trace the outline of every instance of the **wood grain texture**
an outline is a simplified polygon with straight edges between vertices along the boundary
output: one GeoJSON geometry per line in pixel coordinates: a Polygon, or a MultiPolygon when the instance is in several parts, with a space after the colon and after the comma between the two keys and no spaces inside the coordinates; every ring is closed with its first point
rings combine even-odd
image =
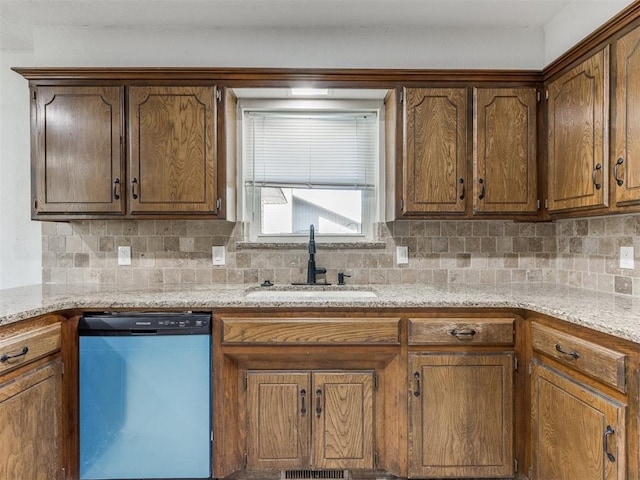
{"type": "Polygon", "coordinates": [[[270,343],[293,344],[317,343],[332,344],[397,344],[399,340],[399,318],[381,319],[374,319],[342,320],[325,318],[276,320],[252,318],[236,319],[225,317],[224,321],[223,338],[225,344],[240,343],[270,343]]]}
{"type": "Polygon", "coordinates": [[[506,88],[474,88],[473,129],[473,142],[474,188],[473,197],[474,213],[537,213],[537,142],[536,113],[537,105],[535,88],[510,89],[506,88]]]}
{"type": "Polygon", "coordinates": [[[533,480],[576,480],[622,480],[626,479],[625,458],[625,406],[593,390],[583,387],[566,376],[538,362],[534,362],[532,377],[532,426],[534,459],[533,464],[533,480]],[[615,454],[615,463],[606,458],[604,450],[604,433],[608,425],[613,427],[615,433],[608,437],[608,452],[615,454]]]}
{"type": "Polygon", "coordinates": [[[608,205],[608,172],[609,72],[609,47],[607,46],[548,85],[548,191],[550,212],[571,209],[604,206],[608,205]]]}
{"type": "Polygon", "coordinates": [[[20,353],[24,347],[28,349],[27,353],[0,363],[0,374],[28,364],[38,359],[56,352],[60,350],[61,346],[61,328],[60,323],[50,325],[25,332],[0,340],[0,356],[5,355],[14,355],[20,353]]]}
{"type": "Polygon", "coordinates": [[[409,345],[451,345],[456,346],[473,344],[478,345],[514,345],[514,318],[477,318],[409,318],[409,336],[408,341],[409,345]],[[464,335],[456,336],[451,333],[455,331],[460,332],[475,332],[475,335],[464,335]]]}
{"type": "Polygon", "coordinates": [[[40,214],[107,213],[124,213],[124,196],[119,189],[124,186],[124,160],[121,147],[123,87],[109,86],[66,87],[47,87],[38,87],[35,91],[35,147],[32,161],[36,178],[34,196],[36,203],[33,213],[40,214]],[[121,185],[114,196],[114,183],[116,179],[121,185]]]}
{"type": "Polygon", "coordinates": [[[404,207],[401,212],[405,215],[427,213],[465,213],[467,195],[471,193],[467,171],[467,90],[463,88],[405,88],[404,121],[403,189],[404,207]]]}
{"type": "Polygon", "coordinates": [[[62,440],[59,436],[59,424],[61,412],[61,400],[60,395],[62,368],[60,361],[52,361],[9,382],[0,385],[0,459],[0,478],[10,480],[53,480],[61,478],[62,460],[61,455],[62,449],[61,444],[62,440]]]}
{"type": "Polygon", "coordinates": [[[313,376],[313,389],[314,403],[312,412],[313,424],[313,466],[317,468],[358,469],[374,469],[374,435],[373,372],[315,372],[313,376]],[[321,413],[315,413],[319,402],[321,413]]]}
{"type": "Polygon", "coordinates": [[[626,370],[627,356],[623,353],[557,330],[533,323],[531,328],[532,332],[532,350],[542,353],[555,359],[602,382],[608,384],[622,392],[626,392],[626,380],[627,374],[626,370]],[[580,356],[578,358],[559,352],[556,346],[567,352],[574,352],[580,356]]]}
{"type": "Polygon", "coordinates": [[[611,187],[615,204],[621,206],[640,203],[640,27],[637,27],[615,42],[616,66],[615,70],[616,78],[615,103],[616,109],[614,131],[614,143],[611,161],[611,187]],[[622,185],[618,185],[615,176],[622,181],[622,185]],[[623,161],[617,166],[618,158],[623,161]]]}
{"type": "Polygon", "coordinates": [[[140,87],[129,87],[129,138],[130,200],[129,213],[165,212],[213,214],[216,210],[215,205],[217,196],[216,161],[216,114],[215,87],[140,87]]]}
{"type": "Polygon", "coordinates": [[[313,398],[310,391],[310,372],[262,372],[250,371],[247,375],[247,466],[248,470],[295,468],[303,467],[309,463],[310,417],[312,410],[308,402],[313,398]],[[306,413],[302,412],[301,393],[304,389],[306,396],[306,413]]]}
{"type": "Polygon", "coordinates": [[[429,355],[411,354],[410,359],[410,380],[412,387],[410,406],[411,427],[409,476],[421,478],[463,477],[469,478],[511,476],[513,469],[513,353],[484,353],[480,354],[453,354],[429,355]],[[420,387],[418,388],[415,372],[419,375],[420,387]]]}

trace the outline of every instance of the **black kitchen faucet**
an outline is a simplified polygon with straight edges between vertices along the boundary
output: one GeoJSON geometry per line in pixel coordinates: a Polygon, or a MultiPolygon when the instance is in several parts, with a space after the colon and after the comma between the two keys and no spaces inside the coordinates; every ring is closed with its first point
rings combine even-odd
{"type": "Polygon", "coordinates": [[[313,285],[317,284],[316,277],[317,274],[326,274],[326,268],[316,268],[315,257],[316,250],[314,229],[314,225],[312,223],[310,226],[309,253],[308,265],[307,278],[307,284],[313,285]]]}

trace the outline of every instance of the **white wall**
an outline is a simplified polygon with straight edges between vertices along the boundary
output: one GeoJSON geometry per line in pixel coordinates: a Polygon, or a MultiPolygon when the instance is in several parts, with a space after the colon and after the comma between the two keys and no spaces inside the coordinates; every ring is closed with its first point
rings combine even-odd
{"type": "Polygon", "coordinates": [[[5,52],[0,57],[0,224],[1,228],[0,241],[0,288],[9,288],[17,286],[40,283],[41,279],[41,230],[39,222],[30,222],[30,175],[29,98],[27,81],[10,69],[11,66],[31,66],[33,57],[31,53],[5,52]]]}
{"type": "Polygon", "coordinates": [[[551,63],[584,38],[590,34],[607,21],[603,19],[610,19],[623,10],[628,5],[635,0],[610,0],[604,3],[585,0],[569,4],[563,9],[548,23],[544,27],[544,67],[551,63]]]}

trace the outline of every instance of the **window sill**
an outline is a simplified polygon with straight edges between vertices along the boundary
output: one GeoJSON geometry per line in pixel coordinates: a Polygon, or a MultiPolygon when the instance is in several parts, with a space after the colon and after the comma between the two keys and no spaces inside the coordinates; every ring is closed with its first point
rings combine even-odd
{"type": "MultiPolygon", "coordinates": [[[[273,242],[248,242],[242,241],[235,244],[237,250],[252,250],[259,249],[282,250],[308,250],[308,243],[294,242],[285,242],[281,243],[273,242]]],[[[382,250],[386,248],[386,242],[340,242],[324,243],[316,241],[316,246],[321,250],[364,249],[378,249],[382,250]]]]}

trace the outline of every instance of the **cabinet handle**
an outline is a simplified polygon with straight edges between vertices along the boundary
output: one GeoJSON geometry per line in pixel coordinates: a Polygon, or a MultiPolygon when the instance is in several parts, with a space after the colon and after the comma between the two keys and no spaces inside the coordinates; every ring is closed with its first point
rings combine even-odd
{"type": "Polygon", "coordinates": [[[133,177],[131,181],[131,194],[133,199],[137,199],[138,198],[138,194],[136,194],[136,184],[138,183],[137,178],[133,177]]]}
{"type": "Polygon", "coordinates": [[[421,393],[420,388],[420,376],[419,372],[414,372],[414,376],[416,384],[416,387],[414,391],[414,395],[415,397],[419,397],[421,393]]]}
{"type": "Polygon", "coordinates": [[[608,437],[614,434],[615,430],[609,425],[606,429],[604,433],[604,451],[609,461],[613,463],[616,459],[614,455],[613,454],[609,452],[608,443],[608,437]]]}
{"type": "Polygon", "coordinates": [[[120,198],[120,192],[119,194],[120,188],[120,182],[119,178],[116,178],[113,182],[113,196],[115,200],[119,200],[120,198]]]}
{"type": "Polygon", "coordinates": [[[601,189],[601,184],[597,182],[596,178],[597,174],[597,172],[601,170],[603,166],[599,163],[597,163],[594,168],[592,174],[592,181],[596,189],[597,190],[601,189]]]}
{"type": "Polygon", "coordinates": [[[578,352],[574,350],[570,352],[563,350],[560,344],[558,342],[555,346],[555,350],[558,352],[568,356],[571,356],[572,358],[577,360],[580,356],[578,352]]]}
{"type": "Polygon", "coordinates": [[[302,406],[301,407],[301,415],[306,415],[307,411],[305,404],[306,391],[305,389],[301,389],[300,393],[302,406]]]}
{"type": "Polygon", "coordinates": [[[464,179],[460,177],[459,182],[462,186],[462,190],[459,198],[460,200],[464,200],[466,193],[464,182],[464,179]]]}
{"type": "Polygon", "coordinates": [[[477,332],[475,329],[471,328],[467,329],[459,330],[455,329],[451,330],[450,333],[453,337],[454,336],[459,339],[471,340],[475,335],[477,332]]]}
{"type": "Polygon", "coordinates": [[[622,186],[624,182],[624,180],[623,179],[618,177],[618,174],[619,166],[623,164],[624,163],[624,159],[622,158],[618,158],[614,167],[614,178],[618,186],[622,186]]]}
{"type": "Polygon", "coordinates": [[[29,349],[26,345],[19,353],[13,354],[3,354],[0,358],[0,362],[4,363],[11,359],[23,356],[27,354],[29,350],[29,349]]]}
{"type": "Polygon", "coordinates": [[[482,200],[485,198],[486,188],[484,181],[481,177],[478,181],[478,182],[481,186],[481,190],[478,198],[481,200],[482,200]]]}
{"type": "Polygon", "coordinates": [[[321,397],[322,393],[321,389],[317,389],[316,392],[316,414],[318,418],[320,417],[322,412],[321,401],[321,397]]]}

